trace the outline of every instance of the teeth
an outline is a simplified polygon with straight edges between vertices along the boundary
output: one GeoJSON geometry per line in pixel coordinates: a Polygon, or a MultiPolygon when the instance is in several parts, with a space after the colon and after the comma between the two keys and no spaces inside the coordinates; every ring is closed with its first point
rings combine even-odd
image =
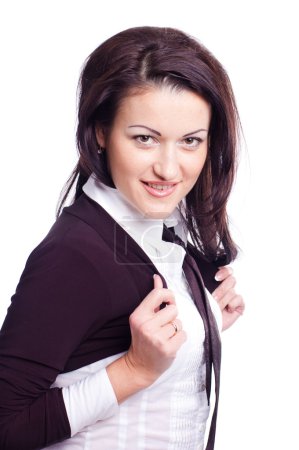
{"type": "Polygon", "coordinates": [[[149,186],[155,189],[160,190],[166,190],[171,188],[173,186],[169,185],[160,185],[147,183],[149,186]]]}

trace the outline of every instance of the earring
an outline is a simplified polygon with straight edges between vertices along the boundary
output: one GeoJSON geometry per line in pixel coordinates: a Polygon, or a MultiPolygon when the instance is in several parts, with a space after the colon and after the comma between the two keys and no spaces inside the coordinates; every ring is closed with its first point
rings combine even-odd
{"type": "Polygon", "coordinates": [[[103,153],[103,149],[100,145],[97,151],[98,155],[101,155],[103,153]]]}

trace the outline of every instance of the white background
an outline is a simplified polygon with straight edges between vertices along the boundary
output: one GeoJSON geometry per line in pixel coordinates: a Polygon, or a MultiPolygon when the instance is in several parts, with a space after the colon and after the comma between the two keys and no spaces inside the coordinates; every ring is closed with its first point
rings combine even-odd
{"type": "Polygon", "coordinates": [[[235,266],[239,289],[247,303],[246,313],[235,326],[223,334],[223,370],[216,450],[289,449],[298,448],[298,337],[295,333],[298,321],[298,217],[297,193],[299,72],[298,67],[298,15],[295,11],[295,2],[255,1],[134,1],[112,2],[96,1],[1,1],[0,20],[1,68],[0,72],[1,218],[1,240],[0,319],[1,323],[28,255],[47,232],[55,217],[55,209],[60,190],[76,162],[75,139],[75,107],[76,87],[81,65],[88,54],[106,38],[128,27],[146,25],[177,27],[199,38],[226,67],[234,87],[246,141],[243,146],[239,175],[229,207],[234,236],[243,251],[235,266]]]}

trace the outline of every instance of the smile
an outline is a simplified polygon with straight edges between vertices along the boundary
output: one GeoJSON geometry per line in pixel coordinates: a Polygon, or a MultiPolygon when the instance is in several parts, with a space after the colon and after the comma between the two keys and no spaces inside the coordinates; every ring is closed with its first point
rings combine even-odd
{"type": "Polygon", "coordinates": [[[142,181],[143,184],[148,193],[149,193],[153,196],[158,197],[164,197],[172,194],[174,191],[176,187],[177,183],[173,183],[161,182],[157,183],[149,182],[142,181]]]}
{"type": "Polygon", "coordinates": [[[166,190],[172,187],[172,185],[161,185],[149,183],[147,183],[147,185],[155,189],[162,190],[166,190]]]}

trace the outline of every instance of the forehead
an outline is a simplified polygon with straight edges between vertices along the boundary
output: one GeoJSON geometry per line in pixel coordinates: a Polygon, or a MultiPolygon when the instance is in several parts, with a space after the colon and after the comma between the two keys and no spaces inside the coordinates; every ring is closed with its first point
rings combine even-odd
{"type": "Polygon", "coordinates": [[[118,109],[115,119],[114,124],[121,124],[125,126],[133,125],[131,122],[141,123],[142,120],[144,125],[151,126],[156,129],[167,128],[171,128],[175,127],[177,131],[181,130],[187,132],[192,129],[203,128],[208,129],[210,121],[211,109],[207,101],[199,95],[191,91],[184,89],[179,90],[166,86],[160,87],[149,87],[140,91],[131,91],[122,101],[118,109]]]}

